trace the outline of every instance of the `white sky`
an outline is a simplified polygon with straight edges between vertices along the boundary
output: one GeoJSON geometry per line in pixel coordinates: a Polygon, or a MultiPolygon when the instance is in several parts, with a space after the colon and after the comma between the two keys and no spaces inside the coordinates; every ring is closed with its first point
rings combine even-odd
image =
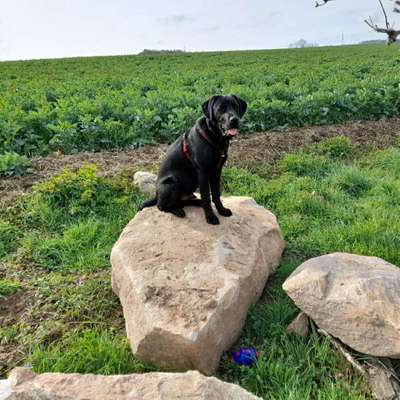
{"type": "MultiPolygon", "coordinates": [[[[0,60],[63,57],[93,55],[132,54],[147,48],[184,49],[191,51],[276,48],[285,47],[301,38],[321,44],[339,44],[343,31],[346,43],[385,37],[373,32],[363,23],[363,19],[371,15],[378,21],[383,20],[377,0],[336,0],[324,7],[314,9],[315,0],[128,0],[0,0],[0,60]]],[[[400,15],[389,12],[390,19],[400,24],[400,15]]],[[[391,0],[384,0],[388,10],[392,10],[391,0]]]]}

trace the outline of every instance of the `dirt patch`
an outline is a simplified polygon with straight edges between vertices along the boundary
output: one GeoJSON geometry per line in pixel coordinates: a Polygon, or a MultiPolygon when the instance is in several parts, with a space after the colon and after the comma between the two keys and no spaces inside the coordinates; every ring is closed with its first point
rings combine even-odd
{"type": "MultiPolygon", "coordinates": [[[[276,132],[256,133],[249,135],[243,136],[232,144],[229,159],[229,165],[238,165],[258,163],[273,163],[286,153],[333,136],[342,135],[349,137],[355,146],[365,149],[376,148],[384,148],[392,145],[400,134],[400,117],[396,118],[348,123],[339,125],[319,126],[291,129],[284,132],[276,132]]],[[[37,157],[32,159],[33,168],[31,173],[23,177],[6,179],[0,179],[0,201],[10,201],[30,189],[32,185],[59,173],[63,168],[68,167],[75,169],[80,167],[85,163],[95,163],[102,167],[105,176],[113,176],[122,170],[128,168],[156,170],[168,147],[166,144],[157,146],[149,146],[136,150],[111,151],[95,153],[84,152],[72,155],[54,155],[47,157],[37,157]]]]}
{"type": "Polygon", "coordinates": [[[259,133],[247,136],[236,142],[232,147],[232,151],[230,154],[230,160],[231,164],[242,164],[258,162],[262,162],[273,163],[279,159],[286,153],[294,151],[298,149],[321,141],[328,138],[340,135],[346,135],[357,149],[368,150],[372,148],[386,148],[394,144],[396,140],[400,135],[400,117],[387,120],[354,122],[340,125],[320,126],[307,127],[298,129],[290,129],[285,132],[277,132],[259,133]]]}
{"type": "Polygon", "coordinates": [[[9,326],[14,324],[20,321],[22,315],[31,304],[32,298],[33,296],[21,291],[15,294],[9,296],[4,299],[2,299],[2,303],[0,307],[0,326],[9,326]]]}
{"type": "MultiPolygon", "coordinates": [[[[10,327],[22,321],[23,316],[27,311],[34,297],[22,291],[1,300],[0,313],[0,326],[5,328],[10,327]]],[[[15,338],[8,342],[8,340],[0,337],[1,342],[0,351],[0,378],[5,377],[12,367],[20,363],[26,356],[24,353],[23,347],[15,338]]]]}

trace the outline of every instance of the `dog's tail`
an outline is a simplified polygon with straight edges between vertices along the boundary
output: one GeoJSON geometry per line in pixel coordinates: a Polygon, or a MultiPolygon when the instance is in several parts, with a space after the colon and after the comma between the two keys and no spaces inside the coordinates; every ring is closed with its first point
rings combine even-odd
{"type": "Polygon", "coordinates": [[[139,211],[143,210],[145,208],[152,207],[156,205],[157,203],[157,197],[154,197],[153,199],[143,202],[139,208],[139,211]]]}

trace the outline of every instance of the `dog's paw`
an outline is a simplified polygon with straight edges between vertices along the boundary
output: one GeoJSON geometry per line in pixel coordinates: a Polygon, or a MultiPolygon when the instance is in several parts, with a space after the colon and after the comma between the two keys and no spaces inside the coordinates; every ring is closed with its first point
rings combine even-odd
{"type": "Polygon", "coordinates": [[[219,207],[218,212],[221,216],[228,217],[232,216],[232,211],[229,209],[222,207],[224,208],[220,208],[219,207]]]}
{"type": "Polygon", "coordinates": [[[184,218],[186,216],[185,211],[181,208],[179,208],[172,211],[172,213],[176,216],[180,218],[184,218]]]}
{"type": "Polygon", "coordinates": [[[206,216],[206,219],[209,224],[214,225],[219,225],[220,222],[219,221],[218,217],[214,215],[210,215],[206,216]]]}

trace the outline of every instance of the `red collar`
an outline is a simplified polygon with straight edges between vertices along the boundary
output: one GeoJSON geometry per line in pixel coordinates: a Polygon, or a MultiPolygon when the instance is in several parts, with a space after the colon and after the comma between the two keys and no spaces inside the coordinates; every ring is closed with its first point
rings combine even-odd
{"type": "MultiPolygon", "coordinates": [[[[220,158],[219,162],[218,167],[222,167],[227,158],[227,153],[226,149],[222,150],[214,143],[212,141],[206,133],[207,132],[203,131],[200,127],[197,127],[196,130],[201,137],[214,148],[218,150],[220,154],[220,158]]],[[[191,162],[191,158],[190,153],[189,146],[187,138],[187,133],[183,136],[182,145],[182,151],[184,156],[187,160],[191,162]]]]}
{"type": "Polygon", "coordinates": [[[214,148],[220,152],[222,154],[224,154],[224,150],[220,148],[217,144],[212,141],[209,136],[202,128],[198,127],[197,126],[196,130],[200,136],[214,148]]]}

